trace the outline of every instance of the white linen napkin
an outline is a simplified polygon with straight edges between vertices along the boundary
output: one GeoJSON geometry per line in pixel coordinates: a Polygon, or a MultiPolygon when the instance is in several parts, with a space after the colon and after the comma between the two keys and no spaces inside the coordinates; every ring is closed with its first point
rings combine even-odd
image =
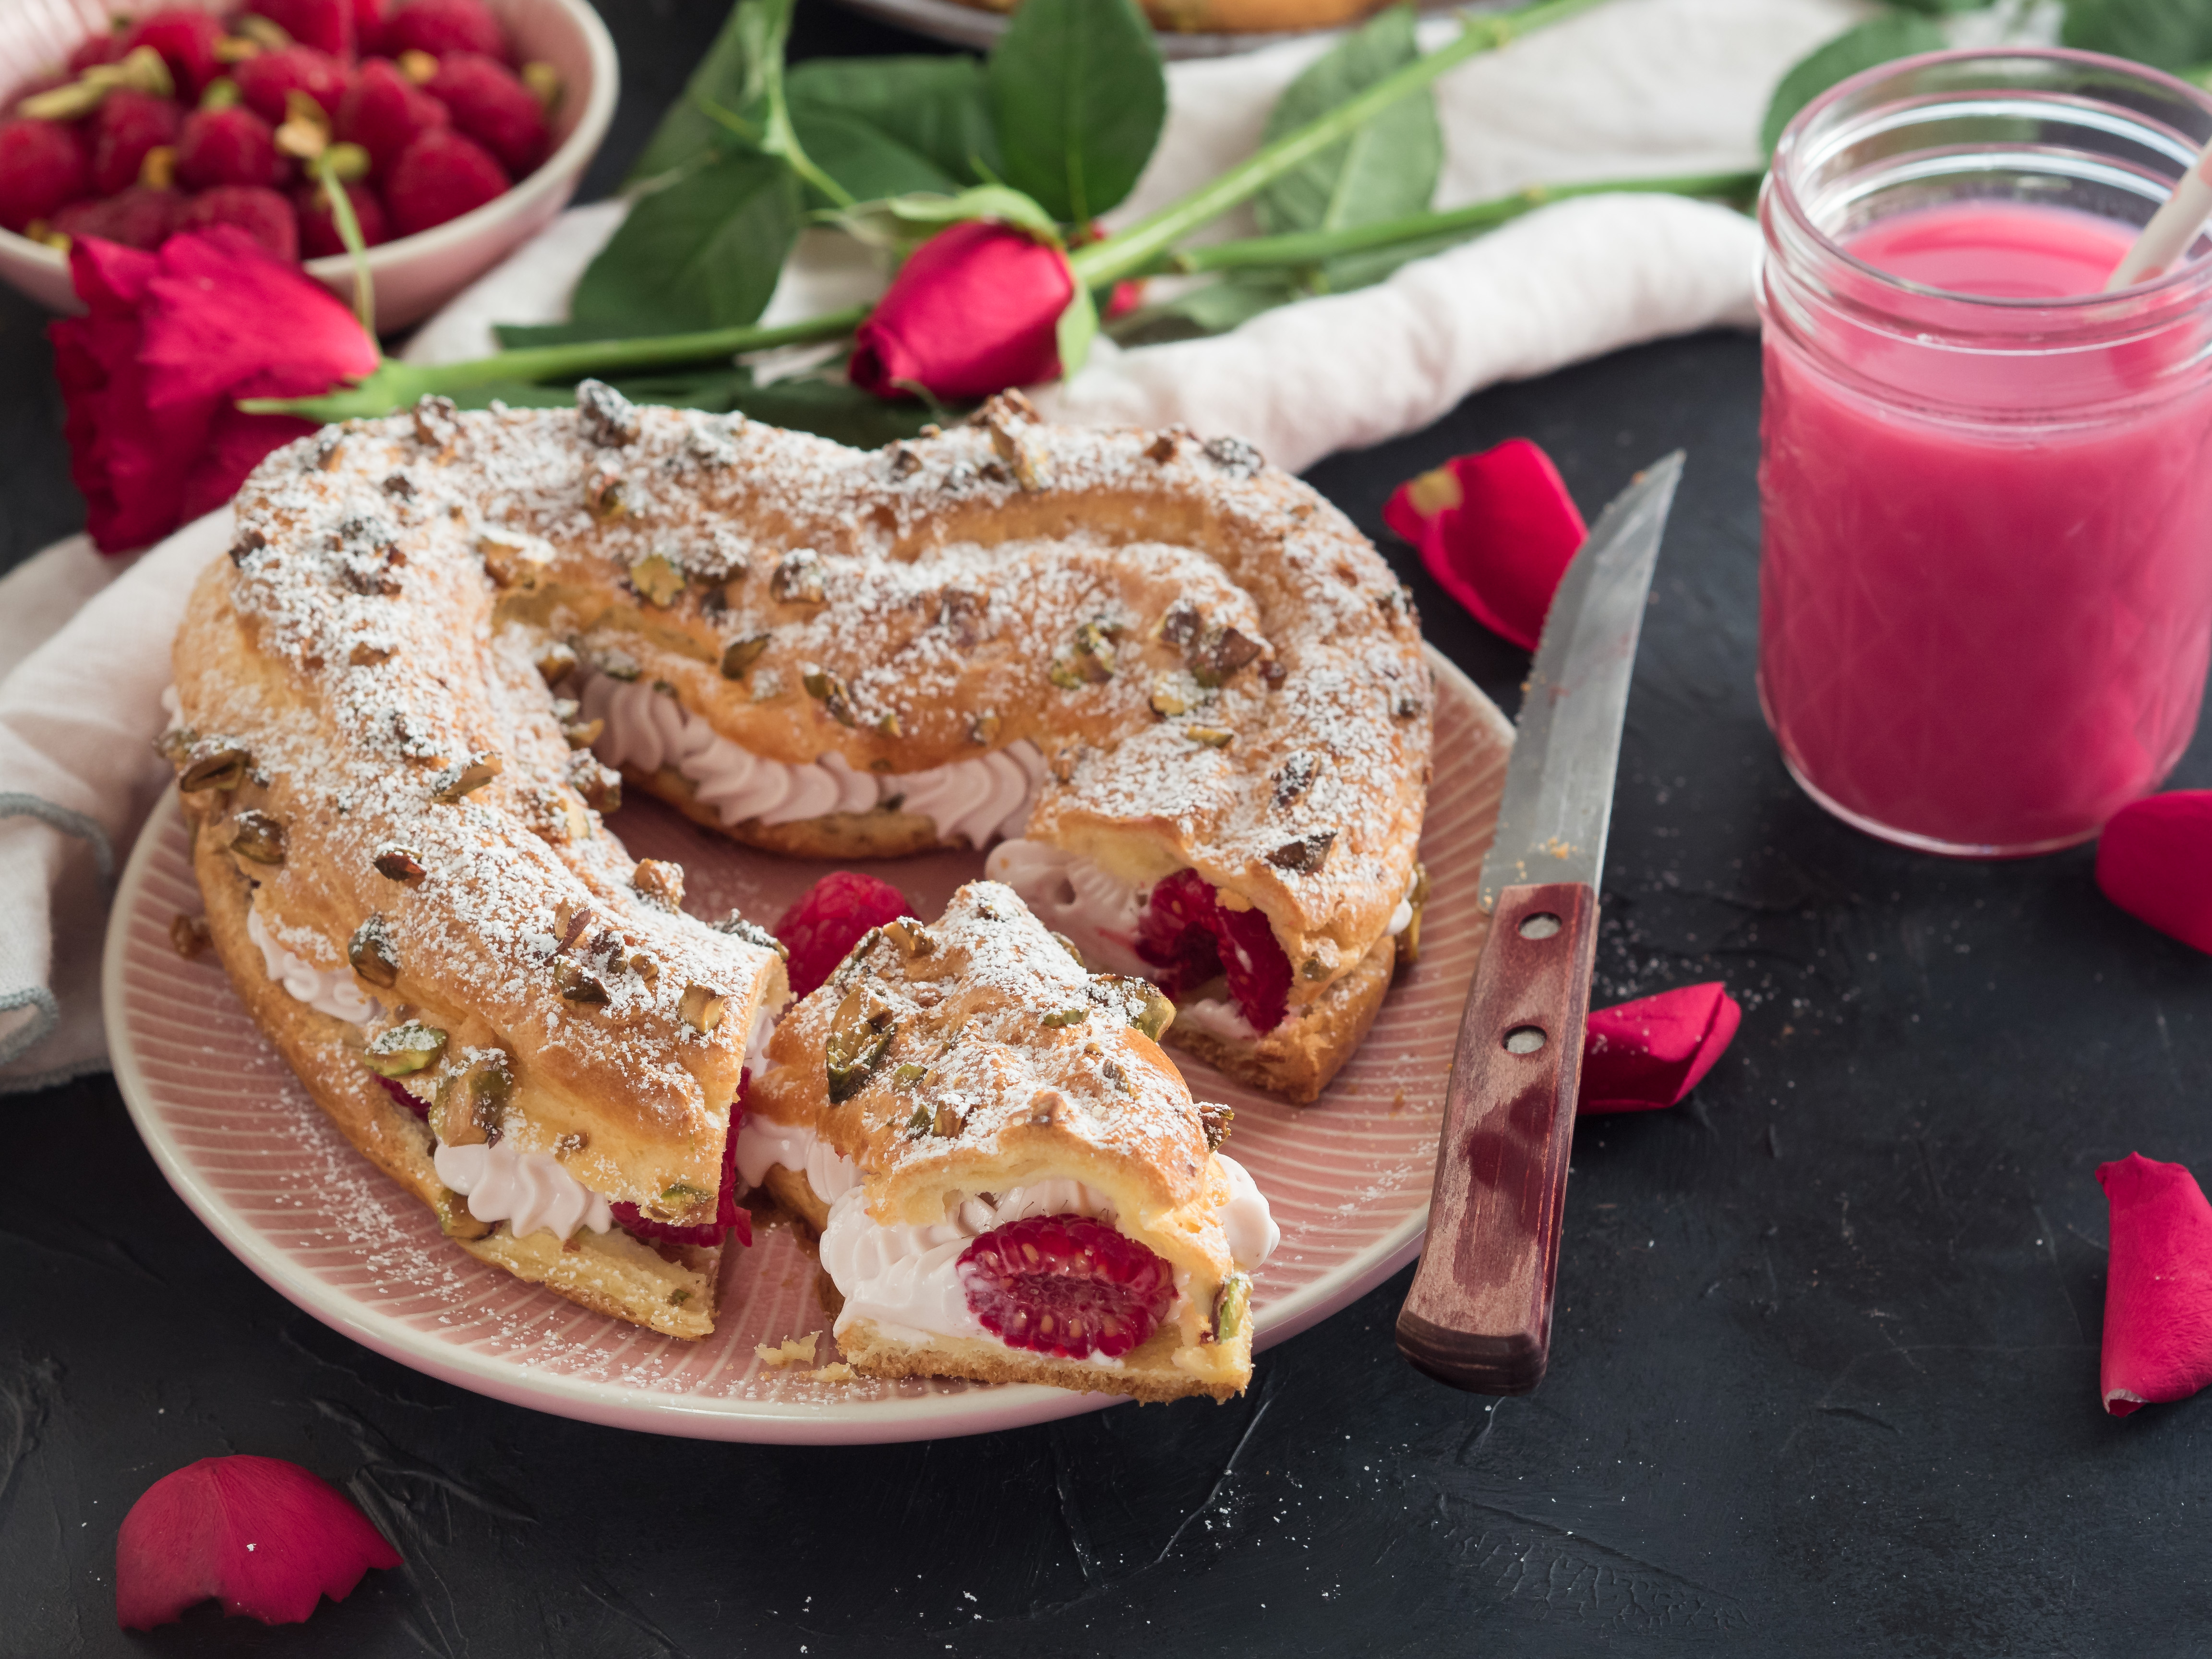
{"type": "MultiPolygon", "coordinates": [[[[1376,288],[1285,307],[1213,339],[1119,351],[1103,342],[1082,374],[1042,401],[1060,419],[1094,423],[1183,424],[1243,436],[1286,468],[1427,425],[1473,391],[1652,338],[1751,320],[1756,228],[1720,207],[1649,195],[1583,198],[1542,209],[1476,242],[1407,266],[1376,288]]],[[[0,580],[0,1091],[39,1087],[107,1064],[98,984],[108,891],[168,770],[152,758],[173,630],[193,577],[228,541],[227,512],[191,525],[121,572],[70,538],[0,580]]],[[[1438,85],[1448,155],[1437,204],[1449,207],[1540,184],[1755,167],[1757,131],[1770,90],[1790,64],[1862,14],[1851,0],[1616,0],[1611,4],[1460,67],[1438,85]]],[[[1123,223],[1180,195],[1252,149],[1276,95],[1326,45],[1302,43],[1170,67],[1169,125],[1151,167],[1113,220],[1123,223]]],[[[406,355],[413,361],[452,362],[494,350],[492,323],[560,320],[576,276],[621,220],[620,204],[569,212],[420,330],[406,355]]],[[[846,239],[811,232],[787,270],[763,320],[784,323],[872,295],[884,273],[846,239]]],[[[1249,212],[1218,226],[1215,235],[1252,234],[1249,212]]],[[[1450,33],[1448,22],[1424,32],[1430,48],[1450,33]]]]}

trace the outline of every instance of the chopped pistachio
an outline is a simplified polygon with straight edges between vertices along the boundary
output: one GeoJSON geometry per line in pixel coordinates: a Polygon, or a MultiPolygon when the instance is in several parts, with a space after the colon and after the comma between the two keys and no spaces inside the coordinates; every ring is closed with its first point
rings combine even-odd
{"type": "Polygon", "coordinates": [[[874,722],[875,729],[884,735],[895,738],[903,735],[900,716],[894,711],[880,715],[874,722]]]}
{"type": "Polygon", "coordinates": [[[902,918],[883,924],[881,932],[908,959],[930,955],[936,948],[936,941],[919,922],[910,918],[902,918]]]}
{"type": "Polygon", "coordinates": [[[509,1059],[504,1052],[495,1048],[469,1051],[459,1066],[449,1068],[440,1080],[431,1113],[431,1122],[440,1139],[449,1145],[483,1144],[500,1128],[501,1110],[513,1093],[514,1081],[509,1059]]]}
{"type": "Polygon", "coordinates": [[[1234,732],[1222,727],[1193,726],[1182,728],[1184,735],[1193,742],[1212,748],[1225,748],[1234,741],[1234,732]]]}
{"type": "Polygon", "coordinates": [[[680,1001],[679,1011],[684,1023],[702,1034],[710,1034],[718,1028],[723,1018],[726,1004],[725,995],[701,983],[695,982],[687,986],[680,1001]]]}
{"type": "Polygon", "coordinates": [[[586,497],[587,509],[594,519],[605,522],[623,517],[629,510],[629,493],[623,479],[618,474],[600,473],[595,475],[587,482],[586,497]]]}
{"type": "Polygon", "coordinates": [[[562,80],[557,69],[552,64],[541,60],[532,60],[523,64],[518,76],[549,116],[559,103],[562,94],[562,80]]]}
{"type": "Polygon", "coordinates": [[[362,922],[348,942],[348,961],[358,975],[380,988],[389,989],[395,984],[400,970],[399,957],[383,918],[374,915],[362,922]]]}
{"type": "Polygon", "coordinates": [[[927,1066],[915,1062],[904,1062],[895,1069],[892,1080],[895,1085],[901,1088],[909,1088],[916,1086],[927,1079],[928,1073],[927,1066]]]}
{"type": "Polygon", "coordinates": [[[586,750],[572,756],[567,780],[587,805],[603,813],[613,813],[621,805],[621,774],[599,762],[586,750]]]}
{"type": "Polygon", "coordinates": [[[1208,1102],[1197,1102],[1196,1107],[1203,1135],[1210,1152],[1218,1152],[1229,1134],[1234,1118],[1233,1109],[1227,1105],[1208,1102]]]}
{"type": "Polygon", "coordinates": [[[349,649],[348,661],[349,665],[358,667],[380,665],[394,655],[394,647],[387,642],[364,640],[356,640],[349,649]]]}
{"type": "Polygon", "coordinates": [[[609,678],[625,684],[636,682],[641,676],[641,669],[636,659],[626,653],[617,649],[611,649],[599,653],[593,663],[597,670],[609,678]]]}
{"type": "Polygon", "coordinates": [[[556,965],[555,977],[557,988],[563,1000],[585,1006],[604,1006],[609,1001],[609,994],[603,981],[573,960],[562,960],[556,965]]]}
{"type": "Polygon", "coordinates": [[[287,838],[283,824],[275,817],[253,808],[240,811],[234,819],[230,848],[237,855],[265,866],[283,866],[286,859],[287,838]]]}
{"type": "Polygon", "coordinates": [[[379,873],[391,879],[412,883],[422,880],[428,872],[418,854],[410,848],[397,843],[386,843],[377,849],[374,857],[374,866],[379,873]]]}
{"type": "Polygon", "coordinates": [[[654,958],[645,951],[632,952],[626,961],[629,969],[650,984],[657,980],[660,966],[654,958]]]}
{"type": "Polygon", "coordinates": [[[1309,832],[1279,846],[1266,854],[1267,860],[1272,865],[1290,873],[1303,874],[1317,872],[1323,866],[1337,834],[1334,830],[1309,832]]]}
{"type": "Polygon", "coordinates": [[[717,931],[741,939],[761,948],[775,951],[780,957],[788,958],[788,949],[766,929],[744,917],[741,913],[733,910],[728,916],[713,925],[717,931]]]}
{"type": "Polygon", "coordinates": [[[169,930],[171,942],[178,955],[187,960],[194,959],[204,952],[212,942],[209,925],[204,916],[192,916],[179,913],[173,917],[169,930]]]}
{"type": "Polygon", "coordinates": [[[235,788],[243,780],[252,759],[248,750],[240,745],[218,742],[218,745],[187,765],[179,780],[179,790],[185,793],[235,788]]]}
{"type": "Polygon", "coordinates": [[[483,558],[486,571],[501,587],[531,588],[537,586],[551,559],[549,548],[521,534],[494,530],[483,532],[477,536],[475,547],[483,558]]]}
{"type": "Polygon", "coordinates": [[[620,447],[636,441],[642,431],[642,417],[637,405],[605,381],[589,378],[579,381],[574,395],[581,428],[593,443],[603,447],[620,447]]]}
{"type": "Polygon", "coordinates": [[[1090,1010],[1085,1006],[1076,1005],[1055,1010],[1043,1016],[1042,1024],[1048,1029],[1060,1029],[1081,1024],[1088,1019],[1090,1010]]]}
{"type": "Polygon", "coordinates": [[[933,1119],[927,1108],[917,1106],[905,1125],[905,1132],[908,1139],[919,1139],[931,1133],[933,1119]]]}
{"type": "Polygon", "coordinates": [[[196,739],[196,734],[191,728],[179,726],[167,728],[155,739],[153,748],[157,754],[174,765],[184,763],[196,739]]]}
{"type": "Polygon", "coordinates": [[[1131,1021],[1132,1025],[1145,1036],[1157,1042],[1172,1022],[1176,1012],[1173,1002],[1155,988],[1146,984],[1146,993],[1140,1011],[1131,1021]]]}
{"type": "Polygon", "coordinates": [[[1074,961],[1079,968],[1088,968],[1081,951],[1066,934],[1052,930],[1051,936],[1067,953],[1074,961]]]}
{"type": "Polygon", "coordinates": [[[380,1075],[394,1079],[408,1076],[435,1064],[443,1056],[448,1040],[447,1032],[415,1020],[384,1030],[370,1042],[364,1051],[364,1064],[380,1075]]]}
{"type": "Polygon", "coordinates": [[[785,555],[778,562],[771,574],[769,586],[772,597],[782,603],[819,605],[826,599],[825,574],[818,554],[812,549],[797,549],[785,555]]]}
{"type": "Polygon", "coordinates": [[[487,1237],[497,1224],[477,1220],[468,1209],[466,1198],[447,1188],[441,1188],[436,1206],[441,1228],[446,1237],[471,1242],[487,1237]]]}
{"type": "Polygon", "coordinates": [[[1183,672],[1163,672],[1154,675],[1149,701],[1154,713],[1164,718],[1172,718],[1189,713],[1205,701],[1203,694],[1192,677],[1183,672]]]}
{"type": "Polygon", "coordinates": [[[964,1129],[964,1115],[949,1105],[941,1105],[936,1109],[932,1121],[932,1128],[934,1134],[941,1138],[955,1138],[964,1129]]]}
{"type": "Polygon", "coordinates": [[[574,721],[562,724],[561,730],[564,739],[571,750],[589,749],[604,732],[606,722],[603,717],[586,721],[574,721]]]}
{"type": "Polygon", "coordinates": [[[896,1030],[892,1006],[872,987],[862,986],[849,991],[836,1012],[831,1030],[824,1044],[825,1068],[830,1101],[842,1103],[862,1090],[884,1057],[896,1030]]]}
{"type": "Polygon", "coordinates": [[[969,720],[969,735],[971,742],[987,746],[996,740],[1001,724],[1000,718],[995,712],[985,712],[972,716],[969,720]]]}
{"type": "Polygon", "coordinates": [[[720,672],[724,678],[732,680],[740,680],[768,647],[771,635],[763,632],[751,634],[733,641],[726,647],[720,660],[720,672]]]}
{"type": "Polygon", "coordinates": [[[1232,1341],[1243,1334],[1249,1318],[1251,1283],[1249,1276],[1241,1272],[1235,1272],[1224,1278],[1216,1299],[1213,1312],[1213,1334],[1215,1341],[1232,1341]]]}
{"type": "Polygon", "coordinates": [[[579,655],[571,647],[562,642],[553,641],[538,650],[534,659],[534,664],[548,684],[556,684],[574,672],[579,665],[579,655]]]}
{"type": "Polygon", "coordinates": [[[684,872],[681,865],[668,860],[644,860],[639,861],[633,872],[633,885],[640,894],[672,908],[680,907],[684,888],[684,872]]]}
{"type": "Polygon", "coordinates": [[[1210,688],[1217,687],[1261,655],[1266,647],[1231,625],[1206,630],[1187,651],[1186,660],[1199,684],[1210,688]]]}
{"type": "Polygon", "coordinates": [[[855,726],[856,722],[845,683],[836,675],[817,669],[804,673],[803,683],[807,694],[823,703],[826,711],[840,723],[849,727],[855,726]]]}
{"type": "Polygon", "coordinates": [[[432,799],[451,805],[487,785],[504,772],[504,760],[496,751],[484,750],[473,755],[466,761],[444,769],[432,778],[432,799]]]}
{"type": "Polygon", "coordinates": [[[681,567],[664,553],[653,552],[634,562],[629,568],[629,578],[641,598],[659,608],[672,605],[685,589],[688,579],[681,567]]]}

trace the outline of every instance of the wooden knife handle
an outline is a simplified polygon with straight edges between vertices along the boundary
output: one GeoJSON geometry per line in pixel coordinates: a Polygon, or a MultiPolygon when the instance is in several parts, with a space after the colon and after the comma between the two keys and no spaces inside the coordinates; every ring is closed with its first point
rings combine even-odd
{"type": "Polygon", "coordinates": [[[1458,1389],[1498,1395],[1528,1392],[1540,1382],[1547,1363],[1557,1258],[1595,941],[1596,896],[1587,884],[1510,886],[1499,894],[1465,1012],[1448,1090],[1425,1245],[1395,1330],[1400,1349],[1418,1369],[1458,1389]]]}

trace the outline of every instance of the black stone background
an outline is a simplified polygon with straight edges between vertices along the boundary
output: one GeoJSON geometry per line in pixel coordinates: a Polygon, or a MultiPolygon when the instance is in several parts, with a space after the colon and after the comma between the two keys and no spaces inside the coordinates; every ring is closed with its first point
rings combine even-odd
{"type": "MultiPolygon", "coordinates": [[[[106,1077],[0,1104],[0,1654],[507,1656],[1242,1654],[1582,1654],[1592,1651],[2150,1656],[2202,1651],[2211,1600],[2205,1402],[2106,1419],[2095,1397],[2106,1215],[2094,1168],[2135,1149],[2212,1171],[2203,1082],[2212,1052],[2212,963],[2106,905],[2084,853],[1978,867],[1894,852],[1824,818],[1786,780],[1754,704],[1756,343],[1718,334],[1648,347],[1473,398],[1428,432],[1317,465],[1310,477],[1373,535],[1418,592],[1432,639],[1510,708],[1525,659],[1466,619],[1379,522],[1389,489],[1449,455],[1524,434],[1545,444],[1591,514],[1641,465],[1679,444],[1691,454],[1638,665],[1604,895],[1600,1000],[1723,975],[1747,1007],[1735,1047],[1684,1107],[1577,1131],[1551,1376],[1536,1395],[1501,1403],[1454,1393],[1410,1371],[1390,1340],[1407,1275],[1265,1357],[1241,1402],[1113,1410],[1049,1426],[930,1445],[813,1449],[715,1445],[592,1428],[471,1396],[373,1355],[295,1310],[226,1254],[161,1182],[106,1077]],[[408,1559],[302,1626],[269,1630],[203,1608],[151,1638],[119,1634],[112,1614],[112,1538],[124,1510],[161,1474],[229,1451],[291,1457],[341,1482],[386,1524],[408,1559]]],[[[40,317],[0,295],[0,542],[10,563],[77,523],[40,317]]],[[[626,66],[623,108],[592,187],[609,188],[714,28],[722,0],[623,0],[608,8],[626,66]]],[[[913,49],[904,38],[807,0],[798,37],[807,52],[913,49]]],[[[2212,743],[2199,739],[2175,781],[2212,785],[2212,743]]]]}

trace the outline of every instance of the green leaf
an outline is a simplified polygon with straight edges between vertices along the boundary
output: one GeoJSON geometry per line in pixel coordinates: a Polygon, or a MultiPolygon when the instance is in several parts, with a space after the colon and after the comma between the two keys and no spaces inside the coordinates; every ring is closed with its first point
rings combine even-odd
{"type": "Polygon", "coordinates": [[[1062,380],[1072,378],[1083,366],[1100,328],[1099,314],[1092,295],[1087,287],[1078,282],[1073,287],[1072,297],[1056,323],[1056,345],[1062,380]]]}
{"type": "Polygon", "coordinates": [[[1037,203],[1020,192],[1003,185],[982,185],[949,195],[916,192],[866,203],[836,215],[837,222],[852,235],[875,246],[904,250],[945,227],[975,219],[994,219],[1030,232],[1038,240],[1056,246],[1062,245],[1056,222],[1037,203]]]}
{"type": "Polygon", "coordinates": [[[2204,0],[2068,0],[2061,38],[2066,46],[2128,58],[2177,73],[2212,59],[2212,4],[2204,0]]]}
{"type": "Polygon", "coordinates": [[[799,193],[792,172],[781,160],[753,154],[738,154],[708,161],[641,199],[580,279],[571,302],[572,324],[592,331],[567,337],[607,338],[688,331],[751,323],[764,310],[800,228],[799,193]]]}
{"type": "Polygon", "coordinates": [[[1761,148],[1770,155],[1788,123],[1804,106],[1826,88],[1865,70],[1894,59],[1945,48],[1948,40],[1941,27],[1923,16],[1893,12],[1863,23],[1822,46],[1796,64],[1781,80],[1770,103],[1761,131],[1761,148]]]}
{"type": "Polygon", "coordinates": [[[745,115],[762,95],[763,70],[756,55],[762,35],[757,6],[749,2],[735,7],[687,83],[684,94],[670,106],[626,181],[634,187],[665,180],[711,158],[745,146],[743,140],[708,112],[711,107],[745,115]]]}
{"type": "Polygon", "coordinates": [[[1105,325],[1104,332],[1121,345],[1132,346],[1170,343],[1223,333],[1270,309],[1300,297],[1300,290],[1282,273],[1270,271],[1238,274],[1194,289],[1175,300],[1143,307],[1105,325]]]}
{"type": "Polygon", "coordinates": [[[985,81],[1010,184],[1033,197],[1061,222],[1085,223],[1125,199],[1152,154],[1165,117],[1165,82],[1154,32],[1133,0],[1024,0],[988,58],[985,81]]]}
{"type": "MultiPolygon", "coordinates": [[[[959,188],[958,181],[926,156],[864,120],[832,109],[794,104],[791,114],[795,132],[812,162],[836,182],[853,200],[864,203],[910,192],[951,193],[959,188]]],[[[837,205],[828,197],[812,191],[809,201],[817,207],[837,205]]]]}
{"type": "MultiPolygon", "coordinates": [[[[1425,93],[1393,103],[1342,142],[1317,154],[1267,187],[1255,201],[1259,222],[1270,234],[1339,229],[1404,217],[1429,207],[1444,157],[1443,138],[1432,94],[1425,93]]],[[[1312,64],[1286,88],[1270,115],[1263,139],[1270,143],[1316,119],[1419,58],[1413,8],[1401,4],[1382,13],[1312,64]]],[[[1357,269],[1324,269],[1319,284],[1332,290],[1361,286],[1388,272],[1370,258],[1357,269]]]]}
{"type": "Polygon", "coordinates": [[[812,60],[791,68],[785,81],[793,118],[805,134],[807,114],[833,113],[864,125],[927,161],[958,184],[980,183],[1003,174],[1004,164],[992,123],[981,64],[970,57],[953,56],[812,60]]]}
{"type": "Polygon", "coordinates": [[[917,402],[882,400],[840,380],[811,378],[784,380],[768,386],[746,389],[732,404],[752,418],[785,428],[811,432],[858,447],[875,447],[895,440],[916,436],[924,424],[945,419],[946,412],[917,402]]]}

